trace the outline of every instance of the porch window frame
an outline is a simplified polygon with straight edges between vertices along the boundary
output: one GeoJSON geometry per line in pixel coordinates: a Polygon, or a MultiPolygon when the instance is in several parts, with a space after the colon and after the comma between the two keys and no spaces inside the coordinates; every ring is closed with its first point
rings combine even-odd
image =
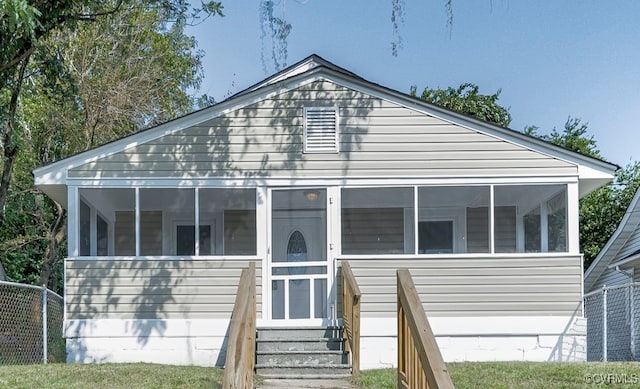
{"type": "MultiPolygon", "coordinates": [[[[579,248],[579,228],[578,224],[579,218],[579,183],[575,181],[558,181],[551,180],[545,181],[502,182],[500,181],[485,183],[478,181],[466,184],[458,183],[434,183],[402,184],[388,183],[384,185],[337,185],[341,198],[342,189],[369,189],[392,188],[413,188],[414,244],[414,252],[401,254],[343,254],[341,245],[336,257],[343,259],[376,258],[440,257],[466,257],[470,258],[487,255],[498,256],[560,256],[581,254],[579,248]],[[458,187],[460,186],[488,187],[489,191],[488,217],[489,239],[489,252],[483,253],[455,252],[451,253],[419,254],[419,238],[418,233],[420,218],[420,213],[418,193],[420,187],[458,187]],[[517,248],[516,252],[510,253],[498,253],[495,249],[495,188],[510,186],[564,186],[566,227],[566,251],[548,251],[548,241],[543,244],[546,249],[538,252],[526,252],[517,248]]],[[[541,237],[547,237],[548,232],[547,215],[542,216],[543,210],[546,206],[547,200],[540,203],[541,213],[541,237]]],[[[518,227],[516,234],[525,232],[518,227]]],[[[520,244],[520,239],[516,239],[516,245],[520,244]]],[[[342,209],[342,201],[340,201],[340,212],[342,209]]],[[[456,227],[454,222],[454,241],[456,227]]]]}
{"type": "MultiPolygon", "coordinates": [[[[166,185],[92,185],[83,184],[79,185],[68,185],[67,192],[67,215],[68,219],[67,230],[67,258],[89,259],[104,258],[119,258],[144,259],[153,257],[155,259],[192,258],[199,257],[199,223],[200,218],[199,189],[215,189],[230,190],[239,189],[237,186],[206,185],[202,186],[178,185],[174,186],[166,185]],[[195,205],[193,209],[195,213],[194,237],[196,246],[195,256],[188,256],[171,254],[155,255],[141,255],[140,243],[141,233],[140,189],[193,189],[195,205]],[[107,222],[109,242],[108,250],[109,254],[105,256],[98,256],[94,249],[97,249],[97,242],[91,239],[91,254],[87,256],[80,256],[80,218],[81,190],[101,190],[123,189],[132,190],[134,197],[133,207],[135,230],[135,255],[114,255],[113,245],[115,237],[113,231],[113,227],[109,218],[102,217],[107,222]]],[[[260,223],[263,217],[260,202],[264,195],[260,186],[248,186],[240,189],[254,191],[254,208],[256,220],[256,229],[255,234],[256,254],[238,255],[216,254],[214,249],[212,254],[203,257],[210,258],[231,258],[257,260],[265,257],[260,245],[262,238],[258,232],[260,223]]],[[[84,201],[90,207],[92,238],[96,235],[95,221],[100,213],[94,206],[84,201]]],[[[217,229],[218,225],[210,227],[217,229]]],[[[175,231],[169,231],[173,236],[175,231]]],[[[171,247],[175,247],[174,241],[171,247]]]]}
{"type": "MultiPolygon", "coordinates": [[[[338,223],[330,227],[334,241],[333,257],[347,259],[396,257],[401,258],[426,256],[431,257],[476,257],[480,255],[517,256],[579,255],[579,181],[574,177],[551,177],[547,179],[540,178],[522,181],[511,178],[500,180],[487,180],[475,179],[469,182],[455,180],[448,182],[440,180],[386,180],[380,183],[359,184],[357,180],[342,180],[334,182],[330,180],[322,184],[301,182],[300,185],[286,185],[286,187],[323,187],[336,189],[331,206],[336,216],[341,215],[341,190],[345,188],[414,188],[414,238],[418,235],[419,212],[417,191],[419,187],[430,186],[456,186],[465,185],[489,187],[490,202],[489,211],[489,253],[418,254],[418,238],[414,239],[414,249],[412,254],[342,254],[340,237],[341,231],[341,219],[337,218],[338,223]],[[566,189],[566,250],[562,252],[539,252],[495,253],[495,186],[524,186],[537,185],[563,185],[566,189]]],[[[199,189],[238,189],[235,183],[204,185],[202,183],[190,185],[178,182],[174,185],[151,183],[136,185],[121,179],[108,184],[85,181],[70,183],[67,188],[67,209],[69,222],[67,226],[68,256],[72,258],[79,257],[79,219],[80,189],[127,189],[136,191],[136,257],[140,258],[139,251],[140,218],[139,211],[139,189],[172,188],[193,188],[195,196],[199,196],[199,189]]],[[[256,238],[256,253],[252,255],[229,256],[233,258],[238,257],[256,259],[266,258],[268,237],[260,228],[268,222],[268,207],[263,201],[269,188],[283,187],[277,183],[268,180],[242,189],[253,190],[255,195],[256,238]]],[[[200,219],[199,210],[199,201],[195,202],[196,219],[200,219]]],[[[112,241],[112,226],[109,225],[109,237],[112,241]]],[[[214,257],[228,257],[224,254],[219,255],[213,254],[214,257]]],[[[108,257],[115,257],[111,249],[108,257]]],[[[198,227],[195,234],[199,233],[198,227]]]]}

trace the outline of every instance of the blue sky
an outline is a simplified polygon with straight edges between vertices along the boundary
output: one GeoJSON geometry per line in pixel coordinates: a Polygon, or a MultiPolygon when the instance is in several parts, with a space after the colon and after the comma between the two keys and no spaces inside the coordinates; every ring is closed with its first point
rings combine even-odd
{"type": "MultiPolygon", "coordinates": [[[[517,0],[453,1],[453,27],[449,29],[443,0],[405,0],[405,16],[401,31],[403,46],[397,57],[391,56],[392,28],[390,20],[391,0],[276,0],[276,14],[285,17],[293,26],[288,41],[288,66],[314,53],[373,82],[407,93],[412,84],[420,91],[426,86],[444,88],[470,82],[479,85],[482,93],[490,94],[501,88],[500,104],[509,108],[513,118],[510,128],[521,131],[526,125],[537,125],[544,134],[556,127],[560,130],[569,116],[580,118],[587,123],[605,159],[623,166],[640,158],[640,23],[640,1],[517,0]]],[[[205,79],[201,91],[220,100],[263,79],[273,72],[273,64],[266,74],[261,59],[262,50],[258,0],[223,0],[226,17],[212,18],[186,32],[195,36],[204,52],[205,79]]]]}

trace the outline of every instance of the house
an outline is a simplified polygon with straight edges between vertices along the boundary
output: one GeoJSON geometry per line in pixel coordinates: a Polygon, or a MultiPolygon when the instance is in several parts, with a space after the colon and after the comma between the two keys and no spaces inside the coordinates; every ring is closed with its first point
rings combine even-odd
{"type": "Polygon", "coordinates": [[[585,304],[586,315],[588,319],[588,360],[640,360],[640,306],[638,300],[640,285],[635,285],[640,279],[640,190],[638,190],[629,205],[617,229],[586,271],[584,278],[585,304]]]}
{"type": "Polygon", "coordinates": [[[615,166],[510,130],[452,112],[366,80],[314,54],[221,103],[35,170],[35,185],[68,210],[68,256],[65,260],[65,332],[69,362],[128,361],[207,365],[220,364],[240,270],[252,261],[257,265],[258,326],[320,326],[340,323],[339,286],[336,281],[342,262],[348,260],[362,292],[361,368],[387,367],[396,364],[396,269],[409,267],[446,360],[583,360],[585,334],[582,307],[582,257],[579,250],[578,199],[611,180],[615,166]]]}

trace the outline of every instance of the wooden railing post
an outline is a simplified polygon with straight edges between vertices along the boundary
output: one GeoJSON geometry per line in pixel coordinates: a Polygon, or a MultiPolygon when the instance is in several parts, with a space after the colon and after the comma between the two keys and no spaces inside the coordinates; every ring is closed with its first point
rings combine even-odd
{"type": "Polygon", "coordinates": [[[253,389],[253,372],[255,365],[256,310],[256,277],[255,262],[250,262],[249,267],[242,270],[230,324],[222,389],[253,389]]]}
{"type": "Polygon", "coordinates": [[[348,261],[341,261],[342,274],[342,308],[343,330],[343,336],[345,339],[345,348],[351,360],[352,370],[352,376],[360,376],[360,309],[361,293],[348,261]]]}
{"type": "Polygon", "coordinates": [[[397,270],[397,295],[398,351],[398,388],[417,388],[448,389],[454,387],[423,308],[409,271],[405,269],[397,270]]]}

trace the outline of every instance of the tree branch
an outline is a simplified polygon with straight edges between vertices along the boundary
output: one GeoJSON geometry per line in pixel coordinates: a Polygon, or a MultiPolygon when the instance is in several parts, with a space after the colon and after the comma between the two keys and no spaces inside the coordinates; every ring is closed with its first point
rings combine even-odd
{"type": "Polygon", "coordinates": [[[20,53],[13,59],[9,62],[5,64],[0,65],[0,72],[3,72],[8,69],[16,65],[21,61],[30,56],[35,50],[35,46],[31,45],[27,48],[27,49],[20,53]]]}
{"type": "Polygon", "coordinates": [[[4,208],[6,204],[13,167],[18,153],[18,148],[13,139],[16,122],[16,114],[23,81],[25,73],[30,57],[26,56],[23,60],[21,65],[16,75],[16,82],[13,87],[12,91],[4,134],[2,141],[3,147],[3,162],[2,175],[0,178],[0,228],[4,222],[5,212],[4,208]]]}
{"type": "Polygon", "coordinates": [[[98,12],[90,14],[78,14],[73,18],[80,21],[95,21],[98,17],[111,15],[114,14],[120,10],[123,4],[123,0],[119,0],[116,4],[113,9],[98,12]]]}

